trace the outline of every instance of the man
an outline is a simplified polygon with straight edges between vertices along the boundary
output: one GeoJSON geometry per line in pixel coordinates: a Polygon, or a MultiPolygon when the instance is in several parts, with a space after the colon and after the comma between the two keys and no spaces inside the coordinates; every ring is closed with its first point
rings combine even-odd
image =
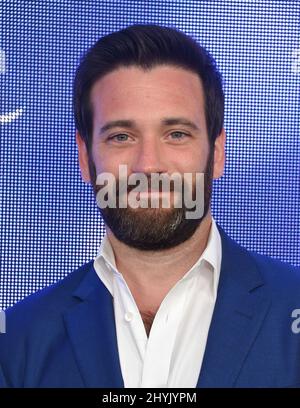
{"type": "MultiPolygon", "coordinates": [[[[149,204],[151,198],[158,198],[159,207],[99,206],[106,225],[106,233],[97,258],[71,274],[60,282],[24,300],[7,312],[7,334],[0,336],[0,382],[6,387],[277,387],[300,386],[300,337],[293,328],[292,312],[300,307],[300,275],[297,269],[245,250],[232,241],[212,219],[210,208],[212,179],[222,176],[225,159],[225,132],[223,128],[224,100],[220,75],[211,56],[192,39],[173,29],[150,25],[129,27],[100,39],[83,57],[74,81],[74,107],[80,167],[84,181],[92,183],[97,199],[105,185],[99,185],[97,176],[109,173],[119,180],[119,165],[125,165],[129,175],[144,175],[149,184],[135,196],[149,204]],[[197,218],[187,218],[188,204],[176,207],[179,192],[187,195],[187,191],[170,187],[171,206],[162,207],[165,192],[150,187],[151,176],[175,174],[204,174],[203,210],[197,218]]],[[[189,186],[193,199],[197,194],[197,184],[195,176],[189,186]]],[[[124,196],[124,192],[114,185],[117,198],[124,196]]],[[[127,185],[125,194],[132,192],[132,185],[127,185]]]]}

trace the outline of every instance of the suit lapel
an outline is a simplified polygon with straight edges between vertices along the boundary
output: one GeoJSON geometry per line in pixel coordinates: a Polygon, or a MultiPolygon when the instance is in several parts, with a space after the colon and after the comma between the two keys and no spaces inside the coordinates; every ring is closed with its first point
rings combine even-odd
{"type": "Polygon", "coordinates": [[[86,387],[106,387],[119,388],[124,387],[119,360],[112,297],[108,291],[97,276],[92,263],[89,271],[73,295],[78,299],[78,303],[64,314],[64,319],[69,337],[75,356],[78,367],[86,387]]]}
{"type": "Polygon", "coordinates": [[[209,332],[206,348],[197,387],[233,387],[236,381],[245,359],[265,318],[270,306],[270,300],[262,279],[251,256],[234,242],[219,228],[222,240],[222,264],[217,299],[209,332]]]}

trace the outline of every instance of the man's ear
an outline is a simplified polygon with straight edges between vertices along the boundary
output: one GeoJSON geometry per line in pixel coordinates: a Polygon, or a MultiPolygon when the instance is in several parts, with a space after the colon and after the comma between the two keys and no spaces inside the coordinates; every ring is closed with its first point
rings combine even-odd
{"type": "Polygon", "coordinates": [[[226,135],[225,130],[223,127],[221,132],[218,136],[215,141],[214,150],[214,167],[213,178],[215,179],[219,178],[223,175],[225,163],[225,149],[226,135]]]}
{"type": "Polygon", "coordinates": [[[88,183],[91,181],[89,169],[89,165],[88,154],[86,144],[85,142],[77,130],[76,131],[76,143],[78,148],[78,152],[79,164],[81,172],[82,180],[83,178],[84,182],[88,183]]]}

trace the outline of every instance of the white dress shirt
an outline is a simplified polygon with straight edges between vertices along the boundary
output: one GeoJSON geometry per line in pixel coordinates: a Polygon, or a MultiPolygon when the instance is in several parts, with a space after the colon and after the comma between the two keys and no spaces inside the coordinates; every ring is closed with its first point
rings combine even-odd
{"type": "Polygon", "coordinates": [[[121,273],[116,269],[114,253],[108,238],[104,236],[100,248],[99,253],[94,262],[95,269],[102,282],[113,296],[118,349],[121,369],[125,387],[174,388],[194,388],[197,384],[207,340],[208,333],[215,304],[219,279],[222,252],[220,234],[213,219],[207,245],[201,256],[192,267],[175,285],[168,293],[162,302],[156,314],[148,337],[139,311],[132,295],[121,273]]]}

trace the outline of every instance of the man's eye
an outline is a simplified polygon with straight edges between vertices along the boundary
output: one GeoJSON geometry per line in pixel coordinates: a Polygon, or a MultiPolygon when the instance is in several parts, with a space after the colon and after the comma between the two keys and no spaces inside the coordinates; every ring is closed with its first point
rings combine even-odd
{"type": "Polygon", "coordinates": [[[127,141],[128,139],[128,135],[126,134],[119,134],[109,137],[109,140],[111,140],[119,142],[127,141]]]}
{"type": "Polygon", "coordinates": [[[171,133],[170,132],[171,139],[175,140],[179,140],[184,139],[187,135],[188,137],[187,133],[179,131],[175,131],[171,133]]]}

